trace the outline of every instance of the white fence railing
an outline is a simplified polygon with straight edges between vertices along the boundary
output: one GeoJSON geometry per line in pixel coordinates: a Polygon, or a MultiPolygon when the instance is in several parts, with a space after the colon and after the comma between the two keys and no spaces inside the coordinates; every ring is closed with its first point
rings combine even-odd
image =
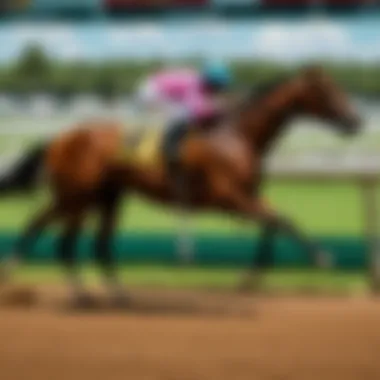
{"type": "Polygon", "coordinates": [[[380,239],[379,235],[380,231],[378,188],[380,181],[380,151],[377,159],[366,160],[356,161],[350,160],[350,163],[332,164],[327,162],[323,165],[308,165],[302,162],[298,165],[294,164],[291,166],[278,162],[273,162],[269,169],[270,175],[277,180],[292,181],[303,181],[311,180],[316,181],[332,182],[349,181],[355,184],[360,188],[362,196],[363,222],[365,234],[367,240],[370,276],[371,284],[371,288],[376,292],[380,292],[380,239]]]}

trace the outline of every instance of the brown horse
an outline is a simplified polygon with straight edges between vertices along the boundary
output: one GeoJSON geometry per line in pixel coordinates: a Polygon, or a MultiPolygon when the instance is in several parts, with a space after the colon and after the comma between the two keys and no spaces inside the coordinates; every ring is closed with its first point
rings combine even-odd
{"type": "MultiPolygon", "coordinates": [[[[271,255],[271,243],[273,235],[278,229],[297,240],[313,261],[318,259],[320,250],[289,221],[266,207],[262,200],[261,187],[265,170],[263,160],[287,124],[296,116],[303,115],[314,117],[324,121],[345,134],[352,134],[358,131],[360,121],[344,94],[321,68],[309,67],[246,100],[242,107],[217,127],[207,132],[189,134],[180,144],[179,155],[185,184],[182,199],[188,208],[202,210],[211,209],[225,212],[257,222],[262,226],[263,232],[257,255],[253,256],[252,268],[265,268],[271,255]]],[[[119,157],[125,146],[125,141],[129,137],[122,132],[122,126],[115,123],[87,122],[68,132],[28,154],[20,164],[0,182],[0,192],[27,188],[33,184],[36,177],[37,169],[44,166],[54,201],[36,217],[18,242],[13,258],[22,254],[49,223],[58,219],[63,221],[64,230],[59,243],[60,256],[75,286],[76,294],[83,298],[84,293],[76,272],[74,253],[75,242],[86,214],[90,209],[97,210],[100,216],[100,224],[96,240],[95,255],[118,298],[122,295],[116,276],[110,249],[110,240],[115,226],[117,209],[123,192],[138,191],[158,201],[173,204],[177,203],[179,194],[163,161],[150,168],[119,157]]]]}

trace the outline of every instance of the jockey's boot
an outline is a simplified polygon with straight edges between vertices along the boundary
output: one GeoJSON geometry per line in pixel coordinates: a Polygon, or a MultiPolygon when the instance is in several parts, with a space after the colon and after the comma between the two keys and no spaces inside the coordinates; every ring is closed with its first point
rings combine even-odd
{"type": "Polygon", "coordinates": [[[180,206],[184,201],[184,195],[186,191],[184,178],[179,156],[173,157],[168,157],[168,170],[171,183],[172,183],[174,195],[177,200],[177,202],[180,206]]]}
{"type": "Polygon", "coordinates": [[[169,127],[165,140],[164,148],[167,161],[167,165],[170,179],[173,183],[173,187],[176,194],[179,200],[182,200],[186,189],[183,173],[181,165],[180,148],[181,141],[183,140],[186,135],[188,130],[189,124],[187,120],[181,120],[183,121],[178,121],[169,127]]]}

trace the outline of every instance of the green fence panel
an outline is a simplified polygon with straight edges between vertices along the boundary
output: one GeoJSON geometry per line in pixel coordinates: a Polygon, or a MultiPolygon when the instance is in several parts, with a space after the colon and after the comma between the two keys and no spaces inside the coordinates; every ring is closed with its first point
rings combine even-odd
{"type": "MultiPolygon", "coordinates": [[[[173,264],[178,263],[179,259],[176,249],[176,234],[128,234],[118,236],[112,241],[116,259],[124,263],[142,263],[173,264]]],[[[255,254],[258,241],[248,237],[229,237],[214,235],[195,235],[194,240],[194,264],[199,265],[244,267],[250,264],[255,254]]],[[[344,237],[323,237],[318,240],[325,251],[332,252],[335,265],[340,268],[360,269],[365,267],[367,263],[366,250],[366,245],[364,241],[358,238],[344,237]]],[[[308,259],[302,250],[293,242],[283,239],[276,239],[274,246],[275,253],[274,265],[278,267],[300,267],[308,265],[308,259]]],[[[45,263],[56,260],[56,237],[51,234],[40,239],[33,248],[25,255],[28,261],[45,263]]],[[[85,261],[92,259],[93,241],[89,236],[84,236],[78,242],[78,260],[85,261]]],[[[15,235],[0,232],[0,257],[6,255],[11,252],[16,239],[15,235]]]]}

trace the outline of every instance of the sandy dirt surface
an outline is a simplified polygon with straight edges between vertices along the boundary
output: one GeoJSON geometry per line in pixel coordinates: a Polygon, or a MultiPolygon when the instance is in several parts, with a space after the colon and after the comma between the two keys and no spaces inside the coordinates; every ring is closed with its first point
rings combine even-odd
{"type": "Polygon", "coordinates": [[[77,380],[214,380],[298,380],[368,380],[380,380],[380,301],[372,299],[282,298],[257,298],[232,294],[147,290],[131,291],[130,307],[118,311],[108,306],[104,300],[89,310],[72,309],[62,290],[44,288],[42,297],[20,296],[17,302],[12,302],[4,296],[0,308],[0,379],[9,380],[77,380]]]}

